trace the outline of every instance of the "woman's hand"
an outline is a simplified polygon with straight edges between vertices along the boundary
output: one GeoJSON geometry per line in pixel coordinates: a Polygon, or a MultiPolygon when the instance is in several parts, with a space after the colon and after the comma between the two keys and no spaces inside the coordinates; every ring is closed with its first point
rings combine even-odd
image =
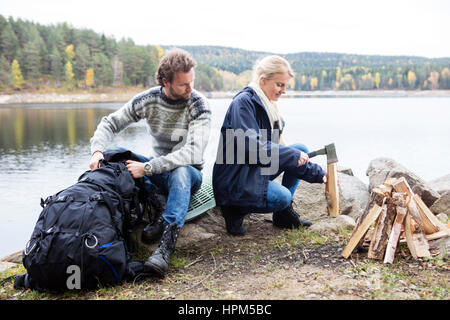
{"type": "Polygon", "coordinates": [[[308,162],[309,162],[309,157],[306,153],[302,152],[301,151],[300,157],[297,164],[297,167],[304,165],[308,162]]]}
{"type": "Polygon", "coordinates": [[[144,163],[142,162],[127,160],[127,162],[126,160],[128,172],[129,171],[134,179],[140,178],[144,176],[145,174],[144,167],[144,163]]]}

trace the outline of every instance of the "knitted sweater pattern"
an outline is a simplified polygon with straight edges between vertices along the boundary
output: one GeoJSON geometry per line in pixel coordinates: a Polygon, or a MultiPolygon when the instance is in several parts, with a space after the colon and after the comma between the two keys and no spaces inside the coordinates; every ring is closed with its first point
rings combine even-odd
{"type": "Polygon", "coordinates": [[[209,137],[210,130],[211,112],[207,99],[198,91],[193,90],[188,100],[171,100],[165,95],[162,87],[158,86],[147,90],[135,96],[116,111],[107,116],[103,117],[90,141],[91,145],[91,153],[106,150],[116,134],[132,123],[145,119],[149,129],[149,136],[155,157],[149,161],[152,167],[152,175],[172,170],[178,167],[189,165],[202,169],[204,162],[203,156],[209,137]]]}

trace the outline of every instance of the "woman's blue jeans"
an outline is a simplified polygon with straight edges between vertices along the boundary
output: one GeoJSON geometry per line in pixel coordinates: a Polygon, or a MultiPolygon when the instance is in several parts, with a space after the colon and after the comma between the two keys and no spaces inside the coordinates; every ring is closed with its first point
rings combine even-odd
{"type": "MultiPolygon", "coordinates": [[[[271,176],[268,184],[267,197],[267,206],[264,208],[251,208],[251,212],[256,213],[268,213],[273,212],[280,211],[284,209],[289,206],[291,202],[296,189],[300,181],[300,179],[292,172],[285,171],[284,174],[281,185],[273,181],[277,177],[284,171],[280,171],[275,174],[271,176]]],[[[297,149],[305,153],[309,152],[308,148],[302,144],[294,144],[289,146],[297,149]]]]}
{"type": "MultiPolygon", "coordinates": [[[[190,201],[191,195],[200,189],[202,182],[202,175],[201,171],[191,166],[182,166],[167,172],[150,176],[144,176],[146,190],[149,194],[157,188],[161,189],[168,194],[168,197],[165,210],[162,215],[165,221],[170,224],[174,222],[181,228],[184,224],[190,201]]],[[[135,155],[143,162],[147,162],[152,158],[150,158],[137,154],[135,155]]],[[[117,148],[114,150],[123,151],[127,150],[123,148],[117,148]]]]}

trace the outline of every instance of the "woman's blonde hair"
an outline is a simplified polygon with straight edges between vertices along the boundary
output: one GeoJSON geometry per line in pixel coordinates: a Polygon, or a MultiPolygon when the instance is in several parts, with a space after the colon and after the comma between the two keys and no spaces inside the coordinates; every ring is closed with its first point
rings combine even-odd
{"type": "Polygon", "coordinates": [[[257,61],[254,67],[253,72],[253,81],[258,82],[262,78],[269,79],[277,74],[287,72],[289,76],[294,77],[294,73],[288,61],[285,59],[277,55],[271,55],[263,58],[257,61]]]}

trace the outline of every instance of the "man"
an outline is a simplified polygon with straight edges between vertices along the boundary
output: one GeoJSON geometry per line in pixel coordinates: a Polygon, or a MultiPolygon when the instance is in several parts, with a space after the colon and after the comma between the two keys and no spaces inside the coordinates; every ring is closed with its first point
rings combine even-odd
{"type": "Polygon", "coordinates": [[[204,163],[203,156],[209,137],[211,112],[206,98],[193,88],[195,75],[194,68],[196,64],[189,54],[183,50],[175,49],[167,53],[160,62],[156,75],[159,86],[152,88],[137,95],[118,110],[103,118],[99,124],[91,140],[91,155],[90,167],[92,171],[99,167],[99,162],[108,144],[116,134],[133,122],[145,119],[148,125],[154,156],[149,158],[143,156],[139,156],[142,162],[127,160],[127,167],[134,178],[145,177],[148,192],[153,184],[168,194],[166,209],[158,220],[153,225],[147,225],[142,234],[143,240],[147,242],[161,238],[159,246],[145,263],[147,271],[163,276],[167,273],[170,256],[174,250],[178,234],[184,223],[191,195],[200,188],[202,180],[201,170],[204,163]]]}

